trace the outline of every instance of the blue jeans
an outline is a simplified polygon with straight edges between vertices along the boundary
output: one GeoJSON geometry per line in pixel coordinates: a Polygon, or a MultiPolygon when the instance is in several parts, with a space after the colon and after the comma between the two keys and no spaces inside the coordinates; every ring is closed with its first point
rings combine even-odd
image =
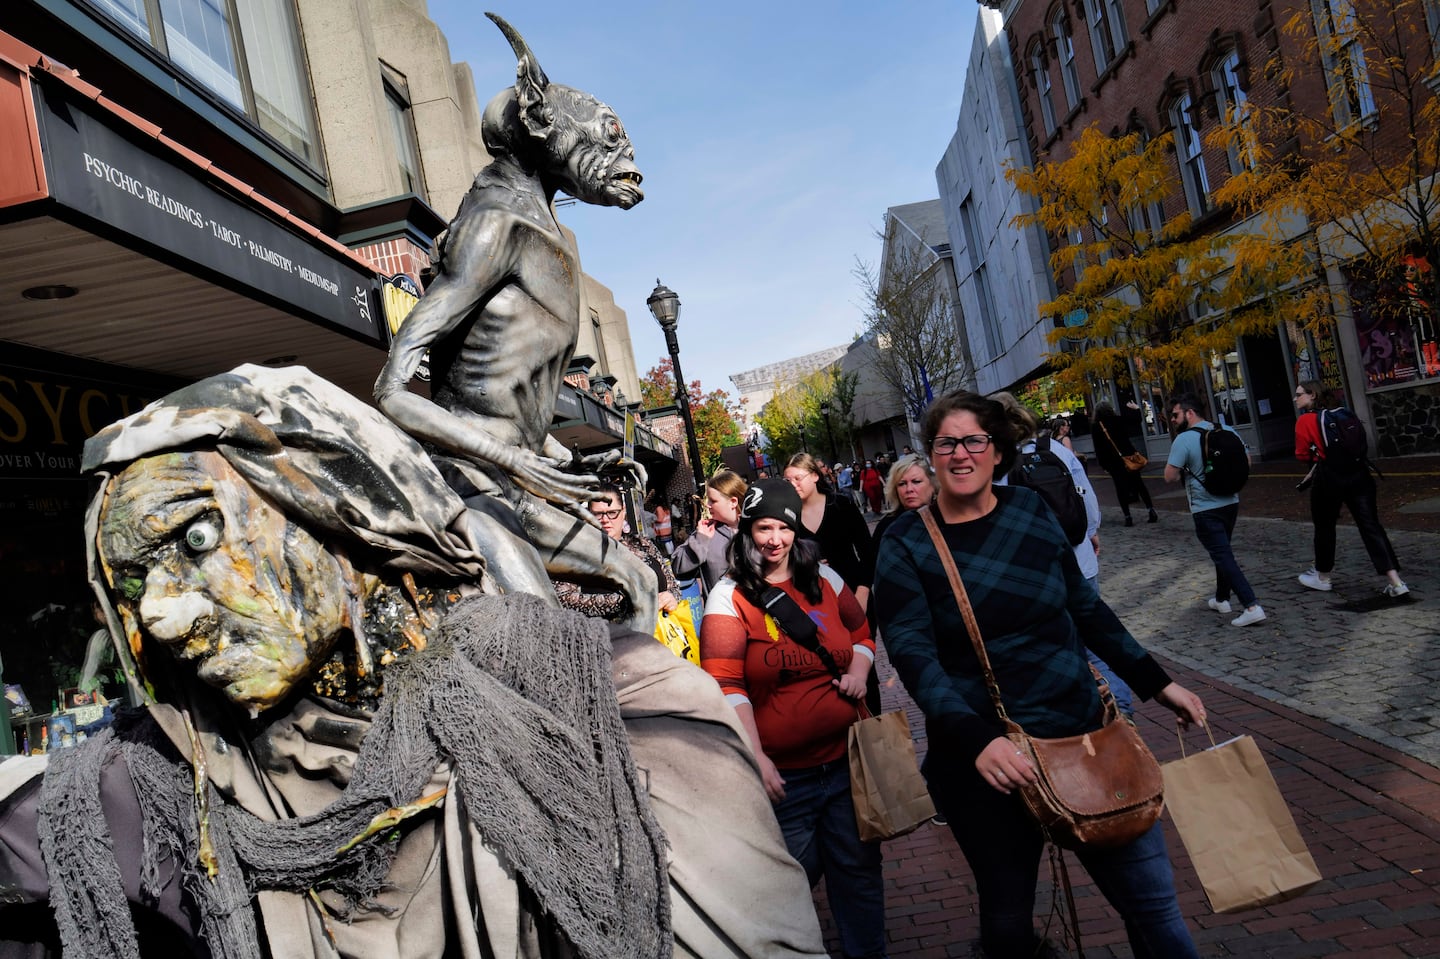
{"type": "Polygon", "coordinates": [[[802,865],[813,888],[824,875],[830,908],[836,923],[843,955],[848,959],[883,959],[886,947],[881,843],[860,841],[851,797],[848,761],[844,758],[814,767],[779,770],[785,782],[786,796],[774,808],[788,851],[802,865]]]}
{"type": "MultiPolygon", "coordinates": [[[[983,782],[971,761],[935,754],[933,740],[923,768],[938,808],[947,818],[975,879],[980,911],[981,941],[987,959],[1028,959],[1035,954],[1037,938],[1034,929],[1035,890],[1045,840],[1025,809],[1017,793],[1003,794],[983,782]]],[[[1199,959],[1178,905],[1163,830],[1158,821],[1146,835],[1117,849],[1083,851],[1076,854],[1098,888],[1123,919],[1135,959],[1199,959]]]]}
{"type": "Polygon", "coordinates": [[[1256,604],[1255,594],[1235,559],[1231,545],[1231,540],[1239,508],[1238,503],[1192,514],[1197,537],[1210,556],[1216,571],[1215,600],[1223,602],[1228,601],[1232,590],[1246,608],[1256,604]]]}

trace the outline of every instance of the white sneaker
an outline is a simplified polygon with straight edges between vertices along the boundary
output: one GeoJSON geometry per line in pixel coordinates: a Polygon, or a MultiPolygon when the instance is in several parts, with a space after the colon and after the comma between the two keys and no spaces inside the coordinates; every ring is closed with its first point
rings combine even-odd
{"type": "Polygon", "coordinates": [[[1312,589],[1322,591],[1332,591],[1333,585],[1329,580],[1321,578],[1317,570],[1312,568],[1299,575],[1298,579],[1301,584],[1312,589]]]}
{"type": "Polygon", "coordinates": [[[1232,626],[1243,627],[1265,620],[1267,617],[1263,609],[1258,605],[1247,609],[1238,617],[1230,622],[1232,626]]]}
{"type": "Polygon", "coordinates": [[[1221,601],[1211,597],[1207,602],[1209,608],[1221,614],[1228,614],[1232,611],[1231,606],[1228,600],[1221,601]]]}
{"type": "Polygon", "coordinates": [[[1398,584],[1387,584],[1384,588],[1383,592],[1385,596],[1392,598],[1397,598],[1409,593],[1408,586],[1402,582],[1398,584]]]}

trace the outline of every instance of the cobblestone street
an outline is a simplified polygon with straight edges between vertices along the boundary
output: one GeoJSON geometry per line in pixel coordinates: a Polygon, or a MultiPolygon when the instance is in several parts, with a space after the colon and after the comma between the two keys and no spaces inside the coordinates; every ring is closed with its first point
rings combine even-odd
{"type": "MultiPolygon", "coordinates": [[[[1096,483],[1104,508],[1100,589],[1140,641],[1159,657],[1176,679],[1204,697],[1217,742],[1246,733],[1255,738],[1325,879],[1301,897],[1273,906],[1225,916],[1213,914],[1172,824],[1166,824],[1183,911],[1205,957],[1440,957],[1440,642],[1440,539],[1434,458],[1385,463],[1398,477],[1381,485],[1381,510],[1413,593],[1404,601],[1385,600],[1353,526],[1341,520],[1333,592],[1312,592],[1295,579],[1312,564],[1311,530],[1291,464],[1262,464],[1244,494],[1234,542],[1238,559],[1269,617],[1262,623],[1238,629],[1204,605],[1213,588],[1213,570],[1194,535],[1182,494],[1147,474],[1160,522],[1124,528],[1107,478],[1096,483]]],[[[948,829],[930,825],[886,845],[887,909],[892,957],[968,957],[978,930],[972,879],[948,829]]],[[[1113,959],[1131,956],[1122,925],[1071,857],[1086,958],[1113,959]]],[[[1161,763],[1180,757],[1171,714],[1145,703],[1136,719],[1161,763]]],[[[881,672],[888,708],[906,708],[919,738],[924,724],[882,655],[881,672]]],[[[1060,917],[1043,864],[1036,919],[1058,938],[1060,917]]]]}

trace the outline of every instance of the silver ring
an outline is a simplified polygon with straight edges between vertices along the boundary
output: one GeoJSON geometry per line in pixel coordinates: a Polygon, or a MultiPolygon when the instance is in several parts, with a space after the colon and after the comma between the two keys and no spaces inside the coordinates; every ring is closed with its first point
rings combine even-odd
{"type": "Polygon", "coordinates": [[[1015,755],[1019,756],[1023,756],[1024,755],[1022,751],[1016,749],[1015,754],[1015,755]]]}

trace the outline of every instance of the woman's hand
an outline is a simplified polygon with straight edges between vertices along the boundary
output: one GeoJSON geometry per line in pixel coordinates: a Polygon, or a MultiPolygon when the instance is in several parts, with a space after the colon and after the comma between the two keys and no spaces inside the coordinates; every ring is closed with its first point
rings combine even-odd
{"type": "Polygon", "coordinates": [[[1101,551],[1100,540],[1098,532],[1090,537],[1090,542],[1097,557],[1099,556],[1101,551]]]}
{"type": "Polygon", "coordinates": [[[670,591],[663,591],[658,594],[657,604],[658,610],[666,612],[673,611],[678,605],[677,599],[670,591]]]}
{"type": "Polygon", "coordinates": [[[832,680],[832,685],[836,686],[840,694],[847,698],[855,700],[861,699],[865,695],[867,687],[867,673],[856,676],[849,672],[843,674],[840,678],[832,680]]]}
{"type": "Polygon", "coordinates": [[[1202,702],[1198,696],[1176,683],[1172,682],[1157,693],[1154,699],[1177,714],[1177,721],[1182,728],[1188,728],[1191,724],[1205,725],[1206,713],[1202,702]]]}
{"type": "Polygon", "coordinates": [[[1008,794],[1019,785],[1037,783],[1038,776],[1028,758],[1006,737],[996,737],[975,760],[975,765],[983,780],[1003,794],[1008,794]]]}
{"type": "Polygon", "coordinates": [[[785,781],[773,763],[763,751],[757,751],[756,756],[760,769],[762,784],[768,797],[773,804],[779,802],[785,798],[785,781]]]}
{"type": "Polygon", "coordinates": [[[710,518],[703,518],[697,524],[694,533],[701,541],[706,540],[715,535],[716,528],[716,524],[714,520],[710,518]]]}

